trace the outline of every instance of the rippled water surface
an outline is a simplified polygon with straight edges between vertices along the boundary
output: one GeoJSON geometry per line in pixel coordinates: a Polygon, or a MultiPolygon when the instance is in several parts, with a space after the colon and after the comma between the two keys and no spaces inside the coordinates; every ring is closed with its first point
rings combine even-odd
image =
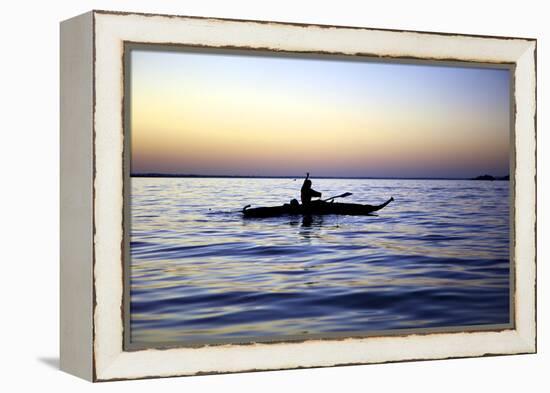
{"type": "Polygon", "coordinates": [[[345,201],[378,205],[393,195],[396,200],[372,217],[320,216],[304,221],[301,216],[244,220],[239,211],[246,204],[257,206],[277,205],[299,196],[301,179],[165,178],[132,178],[130,269],[131,291],[131,342],[138,343],[195,342],[342,332],[362,332],[397,329],[509,323],[509,182],[502,181],[314,179],[313,186],[327,197],[348,191],[354,194],[345,201]]]}

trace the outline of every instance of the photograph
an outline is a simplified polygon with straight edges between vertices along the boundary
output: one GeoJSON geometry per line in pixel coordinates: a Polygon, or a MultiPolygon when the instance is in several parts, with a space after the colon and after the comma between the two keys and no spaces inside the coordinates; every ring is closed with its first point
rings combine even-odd
{"type": "Polygon", "coordinates": [[[126,43],[124,49],[124,121],[126,258],[124,262],[126,315],[125,338],[129,348],[265,342],[509,329],[514,326],[514,262],[511,251],[513,230],[514,117],[513,64],[314,54],[153,44],[126,43]]]}

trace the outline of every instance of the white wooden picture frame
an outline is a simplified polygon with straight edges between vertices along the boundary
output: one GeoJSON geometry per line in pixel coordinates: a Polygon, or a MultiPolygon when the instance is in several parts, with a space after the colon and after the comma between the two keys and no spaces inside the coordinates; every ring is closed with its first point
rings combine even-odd
{"type": "Polygon", "coordinates": [[[536,353],[536,39],[489,37],[348,27],[312,25],[98,11],[93,11],[61,22],[61,369],[90,381],[99,381],[345,365],[527,353],[536,353]],[[513,220],[514,322],[511,328],[492,331],[463,331],[348,338],[302,340],[294,342],[209,345],[161,349],[126,349],[124,341],[124,207],[124,43],[140,43],[197,47],[228,48],[352,56],[365,56],[404,61],[420,60],[508,64],[513,66],[513,98],[515,102],[513,151],[515,155],[513,177],[513,220]]]}

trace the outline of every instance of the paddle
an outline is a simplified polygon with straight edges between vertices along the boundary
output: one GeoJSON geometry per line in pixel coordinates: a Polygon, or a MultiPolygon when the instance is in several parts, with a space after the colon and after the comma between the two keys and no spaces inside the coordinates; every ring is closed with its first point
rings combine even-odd
{"type": "Polygon", "coordinates": [[[323,202],[327,202],[334,199],[339,198],[344,198],[353,195],[352,193],[348,192],[335,196],[322,200],[323,202]]]}

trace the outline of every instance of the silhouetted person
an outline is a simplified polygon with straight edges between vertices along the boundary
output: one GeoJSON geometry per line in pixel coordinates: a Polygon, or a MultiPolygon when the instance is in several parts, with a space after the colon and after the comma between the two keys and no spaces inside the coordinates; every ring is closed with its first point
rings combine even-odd
{"type": "Polygon", "coordinates": [[[306,206],[310,204],[311,203],[311,199],[317,197],[321,197],[322,193],[315,190],[311,189],[312,183],[310,179],[309,181],[309,172],[308,172],[301,189],[301,201],[304,206],[306,206]]]}

